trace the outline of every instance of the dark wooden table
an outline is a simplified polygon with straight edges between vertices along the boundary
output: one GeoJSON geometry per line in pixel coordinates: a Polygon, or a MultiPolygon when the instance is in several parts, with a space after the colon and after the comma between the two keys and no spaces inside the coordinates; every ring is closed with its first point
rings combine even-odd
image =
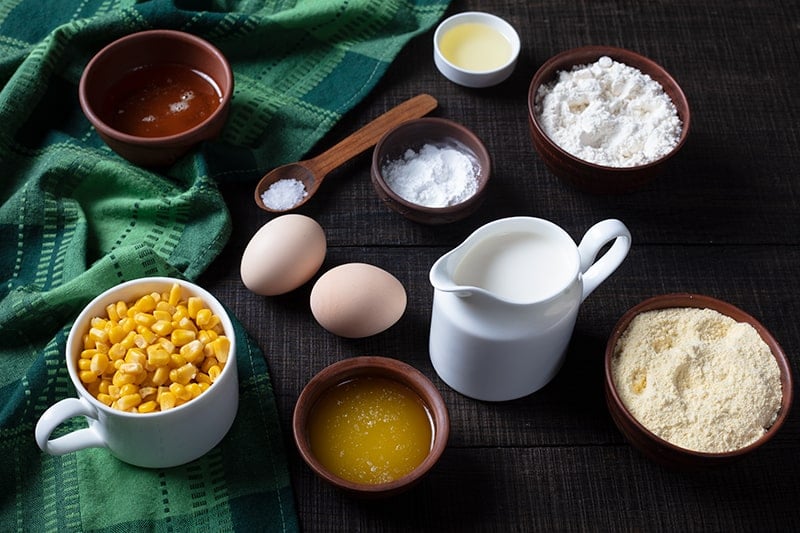
{"type": "Polygon", "coordinates": [[[279,409],[300,522],[306,531],[441,531],[661,530],[772,531],[800,528],[800,408],[795,407],[779,436],[754,455],[728,467],[701,473],[675,472],[649,462],[627,443],[610,420],[603,398],[603,352],[610,330],[625,310],[649,296],[670,292],[697,292],[726,300],[752,314],[771,330],[791,358],[795,376],[800,376],[800,135],[800,3],[787,1],[693,0],[670,1],[523,2],[455,0],[447,14],[478,9],[502,15],[518,29],[523,43],[518,68],[508,81],[492,89],[472,90],[451,84],[436,71],[432,59],[432,31],[409,43],[377,88],[312,151],[314,155],[398,102],[422,91],[434,95],[441,103],[434,115],[460,121],[483,139],[493,158],[494,172],[488,199],[476,215],[451,225],[431,227],[410,222],[384,207],[375,195],[369,180],[370,153],[360,156],[330,177],[318,195],[299,211],[317,220],[326,231],[329,251],[320,274],[333,266],[359,260],[391,271],[406,286],[409,307],[400,322],[384,333],[362,340],[346,340],[327,333],[312,318],[308,303],[311,283],[285,296],[264,298],[250,293],[239,280],[239,261],[250,236],[272,217],[254,207],[252,183],[222,185],[234,219],[234,233],[225,251],[200,281],[234,311],[265,352],[279,409]],[[595,222],[612,216],[626,222],[635,242],[623,266],[584,302],[564,367],[548,386],[523,400],[487,404],[458,395],[440,380],[430,364],[427,347],[432,291],[427,275],[432,262],[485,222],[514,214],[548,218],[565,228],[576,240],[595,222]],[[632,49],[661,63],[680,82],[690,101],[694,120],[687,144],[664,175],[643,190],[619,196],[592,196],[569,188],[548,172],[532,147],[526,117],[526,95],[532,74],[547,58],[564,49],[587,44],[606,44],[632,49]],[[453,420],[449,445],[437,467],[413,491],[386,501],[358,501],[326,485],[301,462],[291,437],[290,417],[301,388],[317,372],[334,361],[368,353],[405,360],[425,373],[441,389],[453,420]]]}

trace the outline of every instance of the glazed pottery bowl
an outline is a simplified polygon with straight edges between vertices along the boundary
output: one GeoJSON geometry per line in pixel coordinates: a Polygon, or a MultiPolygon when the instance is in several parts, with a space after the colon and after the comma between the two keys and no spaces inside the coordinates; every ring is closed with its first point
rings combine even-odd
{"type": "Polygon", "coordinates": [[[733,462],[752,453],[763,446],[773,438],[785,422],[793,400],[793,390],[791,370],[788,358],[776,340],[766,328],[750,315],[729,303],[704,295],[679,293],[654,296],[629,309],[616,324],[608,341],[605,353],[605,393],[607,405],[614,422],[626,439],[646,457],[660,464],[681,470],[692,470],[719,466],[733,462]],[[753,327],[769,348],[779,368],[782,398],[777,417],[772,424],[758,440],[749,445],[725,453],[706,453],[687,449],[673,444],[657,436],[638,421],[623,403],[614,379],[612,362],[617,344],[634,318],[644,312],[672,308],[689,308],[712,309],[739,322],[748,323],[753,327]]]}
{"type": "Polygon", "coordinates": [[[375,190],[381,200],[390,208],[413,221],[429,225],[443,224],[463,219],[477,210],[484,199],[487,185],[491,174],[491,161],[489,153],[480,139],[471,131],[462,125],[446,119],[428,117],[405,122],[386,133],[379,141],[374,149],[371,168],[371,179],[375,190]],[[419,153],[426,144],[443,148],[454,148],[469,156],[473,161],[476,172],[477,188],[473,194],[459,203],[441,207],[431,207],[414,202],[398,194],[387,181],[384,171],[389,163],[403,159],[409,150],[419,153]]]}
{"type": "Polygon", "coordinates": [[[472,11],[456,14],[446,19],[438,26],[434,34],[434,62],[438,70],[449,80],[460,85],[473,88],[483,88],[496,85],[507,79],[515,68],[520,50],[520,39],[518,33],[507,21],[490,13],[472,11]],[[486,47],[493,44],[502,46],[497,63],[485,64],[477,63],[473,65],[471,55],[487,58],[486,47]],[[469,27],[482,29],[482,31],[462,31],[469,27]],[[454,29],[459,35],[447,34],[454,29]],[[447,51],[449,41],[449,48],[461,49],[447,51]],[[455,55],[468,57],[462,58],[452,57],[455,55]]]}
{"type": "MultiPolygon", "coordinates": [[[[161,167],[170,165],[200,142],[215,138],[220,132],[227,118],[234,85],[232,70],[225,56],[207,41],[188,33],[170,30],[150,30],[127,35],[107,45],[89,61],[82,74],[79,85],[79,99],[83,112],[106,144],[121,156],[133,163],[145,167],[161,167]],[[110,108],[109,99],[116,94],[123,99],[123,92],[132,92],[142,81],[127,82],[135,72],[158,67],[165,69],[180,67],[196,73],[212,86],[219,104],[199,122],[195,122],[182,131],[171,131],[165,136],[144,136],[124,131],[114,125],[116,111],[110,108]]],[[[161,78],[148,81],[154,84],[162,83],[161,78]]],[[[159,77],[167,78],[165,71],[159,70],[159,77]]]]}
{"type": "Polygon", "coordinates": [[[449,435],[449,414],[440,393],[426,376],[410,365],[391,358],[372,356],[362,356],[339,361],[323,369],[308,382],[298,398],[293,415],[293,429],[294,439],[301,456],[310,468],[323,480],[348,493],[367,498],[391,496],[405,491],[416,484],[438,461],[446,446],[449,435]],[[432,430],[432,440],[428,454],[416,468],[401,477],[389,481],[373,483],[351,481],[333,472],[316,456],[311,441],[310,423],[315,408],[323,395],[340,385],[361,378],[384,378],[405,387],[418,397],[427,411],[432,430]]]}
{"type": "Polygon", "coordinates": [[[684,144],[690,128],[691,114],[687,98],[679,85],[665,69],[650,59],[625,49],[606,46],[586,46],[561,52],[545,62],[534,75],[529,87],[528,98],[528,119],[533,145],[545,164],[552,173],[576,188],[589,193],[604,194],[622,193],[639,189],[662,173],[668,161],[677,154],[684,144]],[[675,146],[666,154],[650,163],[626,167],[615,167],[596,164],[577,157],[562,148],[551,139],[540,124],[541,111],[537,105],[537,96],[541,87],[554,82],[559,72],[567,72],[578,66],[594,63],[603,56],[637,69],[659,83],[675,106],[682,126],[679,138],[675,146]]]}

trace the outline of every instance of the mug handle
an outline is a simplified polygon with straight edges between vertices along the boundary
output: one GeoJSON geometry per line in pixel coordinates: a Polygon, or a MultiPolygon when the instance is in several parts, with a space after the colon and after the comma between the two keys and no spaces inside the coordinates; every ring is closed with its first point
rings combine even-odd
{"type": "Polygon", "coordinates": [[[73,417],[82,416],[96,420],[97,414],[96,408],[83,398],[67,398],[56,403],[46,410],[37,423],[35,430],[36,442],[43,451],[51,455],[61,455],[86,448],[97,447],[105,447],[106,443],[100,434],[92,427],[77,430],[50,441],[50,435],[63,422],[73,417]]]}
{"type": "Polygon", "coordinates": [[[580,269],[583,276],[583,292],[581,302],[587,297],[608,277],[616,270],[625,258],[631,246],[631,235],[628,229],[619,219],[607,219],[597,223],[586,232],[578,247],[581,264],[580,269]],[[614,242],[611,247],[600,259],[595,262],[595,258],[602,248],[613,240],[614,242]]]}

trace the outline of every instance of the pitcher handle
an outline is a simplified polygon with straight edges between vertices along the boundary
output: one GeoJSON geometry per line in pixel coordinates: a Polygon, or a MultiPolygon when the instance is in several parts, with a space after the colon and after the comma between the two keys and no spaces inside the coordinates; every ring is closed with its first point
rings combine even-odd
{"type": "Polygon", "coordinates": [[[608,219],[597,223],[586,232],[578,247],[581,264],[580,268],[583,275],[583,292],[581,302],[587,297],[606,279],[616,270],[625,258],[631,246],[631,235],[628,229],[619,219],[608,219]],[[614,241],[610,248],[599,260],[595,261],[596,256],[604,246],[613,240],[614,241]]]}
{"type": "Polygon", "coordinates": [[[106,443],[101,435],[92,427],[77,430],[55,439],[50,440],[51,433],[63,422],[73,417],[82,416],[93,419],[97,419],[97,410],[85,398],[66,398],[53,405],[44,412],[37,423],[35,430],[36,442],[43,451],[51,455],[60,455],[86,448],[95,447],[105,447],[106,443]]]}

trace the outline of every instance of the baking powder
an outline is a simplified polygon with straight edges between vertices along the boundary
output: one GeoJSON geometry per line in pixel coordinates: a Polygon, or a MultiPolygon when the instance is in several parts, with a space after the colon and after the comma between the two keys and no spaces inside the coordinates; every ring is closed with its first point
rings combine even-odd
{"type": "Polygon", "coordinates": [[[671,443],[690,450],[715,453],[732,451],[748,445],[760,438],[776,419],[782,398],[780,370],[768,346],[750,324],[738,322],[712,309],[674,308],[646,312],[635,317],[617,343],[612,361],[612,374],[617,391],[624,405],[636,419],[650,431],[671,443]]]}
{"type": "Polygon", "coordinates": [[[637,69],[603,56],[594,63],[558,73],[558,78],[553,84],[540,86],[534,104],[543,130],[560,147],[578,158],[597,164],[614,167],[637,166],[655,161],[669,153],[679,142],[682,124],[674,104],[659,83],[637,69]]]}
{"type": "Polygon", "coordinates": [[[428,207],[444,207],[459,204],[476,193],[478,185],[479,164],[466,147],[440,146],[425,144],[418,153],[410,149],[405,152],[402,158],[385,164],[382,169],[383,178],[391,190],[404,199],[412,203],[428,207]]]}
{"type": "Polygon", "coordinates": [[[273,183],[262,193],[261,198],[265,206],[271,209],[280,211],[289,209],[295,206],[308,194],[303,184],[300,180],[289,178],[284,178],[273,183]]]}

